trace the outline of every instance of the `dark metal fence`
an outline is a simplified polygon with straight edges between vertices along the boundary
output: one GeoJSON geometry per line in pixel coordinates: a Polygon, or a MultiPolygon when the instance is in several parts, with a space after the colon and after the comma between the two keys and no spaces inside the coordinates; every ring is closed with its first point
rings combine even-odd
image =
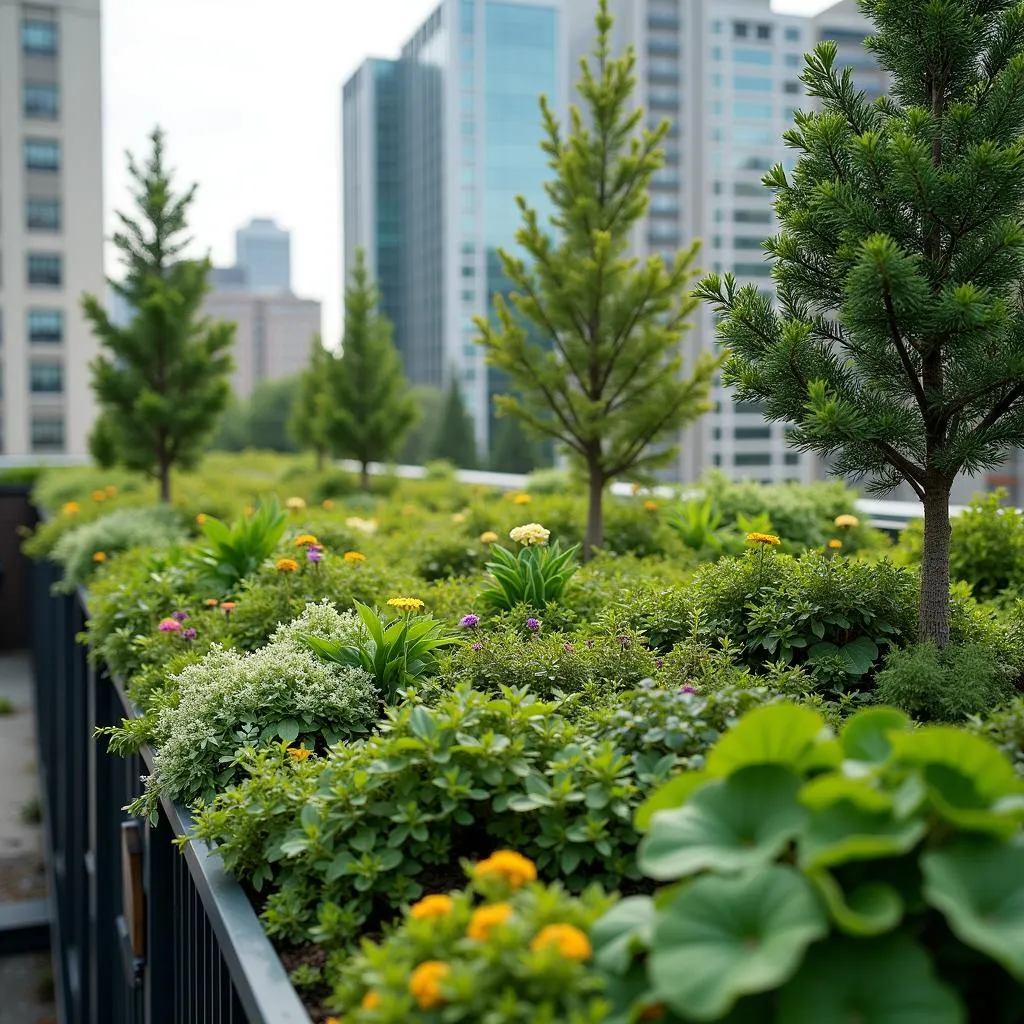
{"type": "Polygon", "coordinates": [[[50,563],[36,563],[33,581],[32,649],[34,657],[39,758],[51,897],[51,929],[56,993],[61,1024],[306,1024],[311,1022],[241,888],[224,873],[218,857],[199,844],[190,844],[182,856],[172,841],[188,831],[188,815],[179,808],[164,802],[155,828],[131,820],[121,809],[142,792],[141,776],[151,770],[150,752],[127,758],[107,754],[104,740],[94,738],[95,728],[117,723],[132,712],[120,686],[101,669],[89,665],[85,648],[74,639],[84,626],[84,607],[79,596],[51,596],[50,587],[59,575],[50,563]]]}

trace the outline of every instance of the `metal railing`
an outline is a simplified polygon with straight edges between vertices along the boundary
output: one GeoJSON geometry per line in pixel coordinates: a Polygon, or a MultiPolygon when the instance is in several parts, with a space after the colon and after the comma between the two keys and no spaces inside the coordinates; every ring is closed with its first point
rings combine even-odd
{"type": "Polygon", "coordinates": [[[55,986],[60,1024],[310,1024],[310,1019],[241,887],[226,875],[218,856],[200,844],[188,844],[183,856],[173,843],[189,831],[188,813],[170,803],[162,802],[155,828],[132,820],[121,810],[142,791],[141,776],[152,768],[151,751],[125,758],[108,754],[104,740],[94,738],[95,728],[115,724],[134,713],[118,681],[88,662],[86,648],[75,640],[86,619],[81,596],[52,596],[50,587],[60,574],[51,563],[40,562],[34,567],[32,630],[39,758],[51,905],[51,929],[55,986]]]}

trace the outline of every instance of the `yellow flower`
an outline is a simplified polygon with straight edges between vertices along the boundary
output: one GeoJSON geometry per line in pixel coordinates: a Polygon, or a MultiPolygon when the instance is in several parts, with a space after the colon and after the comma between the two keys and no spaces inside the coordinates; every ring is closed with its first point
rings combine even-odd
{"type": "Polygon", "coordinates": [[[499,538],[497,533],[493,531],[484,531],[479,537],[479,542],[486,544],[492,544],[497,542],[499,538]]]}
{"type": "Polygon", "coordinates": [[[217,598],[209,598],[204,601],[207,607],[215,608],[219,603],[217,598]]]}
{"type": "Polygon", "coordinates": [[[513,496],[513,502],[518,505],[526,505],[531,503],[532,499],[530,495],[525,493],[520,493],[513,496]]]}
{"type": "Polygon", "coordinates": [[[309,533],[300,535],[296,538],[294,542],[296,546],[319,545],[317,537],[309,533]]]}
{"type": "Polygon", "coordinates": [[[70,501],[63,505],[62,510],[63,514],[68,515],[73,515],[78,513],[80,509],[78,502],[70,501]]]}
{"type": "Polygon", "coordinates": [[[106,500],[108,496],[105,490],[97,489],[92,492],[92,497],[94,501],[98,502],[102,502],[106,500]]]}
{"type": "Polygon", "coordinates": [[[327,1018],[324,1022],[324,1024],[342,1024],[341,1020],[337,1017],[332,1016],[327,1018]]]}
{"type": "Polygon", "coordinates": [[[851,528],[859,525],[859,520],[857,516],[850,514],[841,514],[835,518],[834,525],[839,528],[851,528]]]}
{"type": "Polygon", "coordinates": [[[247,505],[244,510],[244,514],[248,517],[254,516],[256,510],[255,506],[251,505],[247,505]]]}
{"type": "Polygon", "coordinates": [[[205,522],[207,518],[207,515],[203,513],[196,514],[195,520],[198,525],[202,526],[205,522]]]}
{"type": "Polygon", "coordinates": [[[304,761],[311,755],[311,751],[309,749],[302,747],[297,748],[289,748],[288,753],[290,757],[297,761],[304,761]]]}
{"type": "Polygon", "coordinates": [[[419,599],[411,597],[396,597],[388,600],[387,604],[392,607],[404,612],[420,611],[424,606],[424,602],[419,599]]]}
{"type": "Polygon", "coordinates": [[[286,508],[294,512],[298,512],[306,508],[306,501],[302,498],[297,496],[293,496],[286,499],[285,504],[286,508]]]}
{"type": "Polygon", "coordinates": [[[440,987],[440,982],[450,974],[450,968],[448,964],[440,961],[433,960],[421,963],[413,971],[409,980],[408,989],[421,1009],[433,1009],[443,1004],[445,1000],[440,987]]]}
{"type": "Polygon", "coordinates": [[[321,504],[323,509],[327,510],[331,510],[334,506],[334,501],[328,498],[323,500],[321,504]]]}
{"type": "Polygon", "coordinates": [[[97,551],[93,553],[92,558],[93,562],[98,563],[102,563],[107,560],[107,556],[105,552],[101,551],[97,551]]]}
{"type": "Polygon", "coordinates": [[[118,488],[114,485],[107,485],[104,489],[108,497],[113,497],[117,494],[118,488]]]}
{"type": "Polygon", "coordinates": [[[451,517],[452,522],[457,524],[461,524],[466,522],[466,515],[463,513],[454,513],[451,517]]]}
{"type": "Polygon", "coordinates": [[[469,938],[478,941],[485,941],[489,938],[491,930],[495,927],[504,923],[511,917],[513,910],[510,904],[502,902],[477,908],[472,914],[466,933],[469,938]]]}
{"type": "Polygon", "coordinates": [[[402,515],[407,516],[411,516],[417,514],[417,507],[411,504],[405,504],[401,509],[402,515]]]}
{"type": "Polygon", "coordinates": [[[410,907],[409,916],[415,919],[427,919],[445,917],[450,913],[453,907],[453,901],[451,897],[445,894],[434,894],[426,896],[410,907]]]}
{"type": "Polygon", "coordinates": [[[529,523],[511,529],[509,536],[512,540],[524,546],[543,545],[547,544],[551,532],[538,523],[529,523]]]}
{"type": "Polygon", "coordinates": [[[746,535],[746,539],[748,543],[764,545],[777,546],[781,543],[780,538],[776,535],[753,532],[746,535]]]}
{"type": "Polygon", "coordinates": [[[841,540],[833,538],[828,541],[827,544],[828,548],[834,550],[838,550],[843,547],[843,543],[841,540]]]}
{"type": "Polygon", "coordinates": [[[582,961],[588,959],[592,952],[591,944],[586,934],[578,928],[570,924],[561,923],[549,925],[543,928],[532,941],[530,947],[531,951],[538,952],[553,946],[563,958],[582,961]]]}
{"type": "Polygon", "coordinates": [[[641,485],[636,483],[631,485],[631,494],[635,495],[639,494],[641,490],[641,485]]]}
{"type": "Polygon", "coordinates": [[[537,876],[536,868],[533,862],[515,851],[500,850],[494,853],[489,857],[477,863],[474,869],[474,879],[494,875],[502,877],[512,889],[517,889],[526,883],[536,880],[537,876]]]}
{"type": "Polygon", "coordinates": [[[377,520],[373,518],[367,520],[360,517],[350,517],[345,520],[345,525],[352,528],[368,534],[372,534],[376,532],[378,524],[377,520]]]}
{"type": "Polygon", "coordinates": [[[658,502],[651,500],[646,500],[643,504],[643,508],[647,511],[651,512],[656,511],[660,507],[658,502]]]}
{"type": "Polygon", "coordinates": [[[288,573],[295,572],[299,567],[298,562],[290,558],[281,558],[277,560],[276,565],[277,570],[281,572],[288,573]]]}
{"type": "Polygon", "coordinates": [[[361,562],[366,560],[366,556],[359,552],[353,550],[344,552],[343,558],[345,561],[354,563],[361,562]]]}
{"type": "Polygon", "coordinates": [[[365,1010],[373,1010],[378,1008],[380,1004],[380,994],[374,990],[369,990],[363,997],[360,1004],[361,1008],[365,1010]]]}

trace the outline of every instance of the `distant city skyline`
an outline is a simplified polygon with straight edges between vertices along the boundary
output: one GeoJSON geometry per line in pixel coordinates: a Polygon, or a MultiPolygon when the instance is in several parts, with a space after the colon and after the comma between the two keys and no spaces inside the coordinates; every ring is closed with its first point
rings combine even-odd
{"type": "MultiPolygon", "coordinates": [[[[395,0],[360,8],[358,15],[334,0],[298,0],[286,6],[275,0],[249,0],[244,18],[239,17],[239,0],[177,0],[172,18],[160,0],[105,0],[103,28],[104,86],[104,174],[107,235],[115,228],[115,211],[128,207],[124,151],[146,154],[148,133],[157,122],[166,130],[168,153],[180,187],[195,181],[200,185],[190,222],[197,253],[208,252],[216,265],[233,263],[235,230],[254,216],[271,218],[292,234],[292,287],[297,294],[323,300],[325,342],[336,343],[341,326],[341,227],[339,177],[340,86],[367,56],[393,57],[436,5],[438,0],[395,0]]],[[[777,0],[773,10],[812,15],[831,5],[830,0],[777,0]]],[[[116,262],[108,244],[107,273],[116,272],[116,262]]]]}

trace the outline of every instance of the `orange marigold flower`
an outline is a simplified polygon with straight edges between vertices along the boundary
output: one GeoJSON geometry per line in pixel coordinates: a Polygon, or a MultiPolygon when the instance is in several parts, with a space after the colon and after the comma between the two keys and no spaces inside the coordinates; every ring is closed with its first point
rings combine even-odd
{"type": "Polygon", "coordinates": [[[484,531],[479,537],[480,542],[486,544],[493,544],[498,542],[499,538],[498,534],[493,531],[484,531]]]}
{"type": "Polygon", "coordinates": [[[288,753],[291,758],[297,761],[303,761],[309,758],[312,752],[308,748],[300,747],[298,748],[289,748],[288,753]]]}
{"type": "Polygon", "coordinates": [[[216,598],[207,598],[205,601],[206,606],[213,608],[217,606],[219,602],[216,598]]]}
{"type": "Polygon", "coordinates": [[[748,543],[773,546],[778,546],[781,542],[777,535],[753,532],[746,535],[746,539],[748,543]]]}
{"type": "Polygon", "coordinates": [[[380,994],[374,990],[369,990],[363,997],[360,1004],[361,1008],[365,1010],[373,1010],[378,1008],[380,1004],[380,994]]]}
{"type": "Polygon", "coordinates": [[[469,938],[478,941],[487,941],[493,928],[506,922],[512,915],[513,909],[509,903],[500,902],[490,905],[482,906],[473,911],[466,933],[469,938]]]}
{"type": "Polygon", "coordinates": [[[421,963],[413,970],[408,983],[408,989],[421,1009],[433,1009],[445,1003],[445,998],[441,991],[441,981],[451,973],[449,965],[440,961],[432,960],[421,963]]]}
{"type": "Polygon", "coordinates": [[[276,568],[279,572],[288,573],[297,571],[299,567],[298,562],[290,558],[281,558],[276,561],[276,568]]]}
{"type": "Polygon", "coordinates": [[[643,508],[647,511],[656,511],[660,508],[659,503],[653,500],[645,500],[643,504],[643,508]]]}
{"type": "Polygon", "coordinates": [[[104,489],[108,497],[113,497],[118,493],[118,488],[114,485],[107,485],[104,489]]]}
{"type": "Polygon", "coordinates": [[[97,489],[92,492],[92,498],[97,502],[102,502],[106,500],[108,496],[105,490],[101,489],[97,489]]]}
{"type": "Polygon", "coordinates": [[[533,952],[538,952],[554,947],[563,958],[582,961],[588,959],[592,953],[591,941],[582,930],[571,924],[559,923],[545,926],[532,941],[530,947],[533,952]]]}
{"type": "Polygon", "coordinates": [[[409,916],[415,919],[427,919],[445,917],[453,910],[453,901],[451,897],[445,894],[433,894],[426,896],[410,907],[409,916]]]}
{"type": "Polygon", "coordinates": [[[221,609],[228,613],[236,608],[236,603],[231,601],[227,601],[220,604],[221,609]]]}
{"type": "Polygon", "coordinates": [[[196,523],[201,526],[206,522],[207,516],[205,513],[198,513],[195,518],[196,523]]]}
{"type": "Polygon", "coordinates": [[[517,889],[528,882],[535,881],[537,877],[536,866],[531,860],[514,851],[502,850],[477,863],[473,873],[475,879],[496,875],[502,877],[512,889],[517,889]]]}
{"type": "Polygon", "coordinates": [[[838,550],[843,547],[843,543],[840,539],[832,538],[827,543],[827,548],[834,550],[838,550]]]}
{"type": "Polygon", "coordinates": [[[366,556],[361,553],[362,552],[351,550],[353,551],[346,551],[343,556],[343,560],[350,562],[361,562],[366,560],[366,556]]]}
{"type": "Polygon", "coordinates": [[[92,561],[96,563],[102,563],[106,561],[108,556],[105,552],[101,551],[95,551],[92,556],[92,561]]]}
{"type": "Polygon", "coordinates": [[[65,515],[73,515],[79,512],[80,508],[79,504],[73,501],[69,501],[63,505],[62,510],[65,515]]]}
{"type": "Polygon", "coordinates": [[[319,545],[318,538],[314,535],[306,533],[298,536],[293,543],[297,546],[319,545]]]}
{"type": "Polygon", "coordinates": [[[332,1016],[327,1018],[324,1022],[324,1024],[342,1024],[341,1020],[337,1017],[332,1016]]]}
{"type": "Polygon", "coordinates": [[[323,509],[327,510],[331,510],[334,506],[334,501],[328,498],[323,500],[321,504],[323,509]]]}
{"type": "Polygon", "coordinates": [[[518,505],[526,505],[531,503],[532,499],[530,495],[525,493],[515,494],[513,498],[514,503],[518,505]]]}

